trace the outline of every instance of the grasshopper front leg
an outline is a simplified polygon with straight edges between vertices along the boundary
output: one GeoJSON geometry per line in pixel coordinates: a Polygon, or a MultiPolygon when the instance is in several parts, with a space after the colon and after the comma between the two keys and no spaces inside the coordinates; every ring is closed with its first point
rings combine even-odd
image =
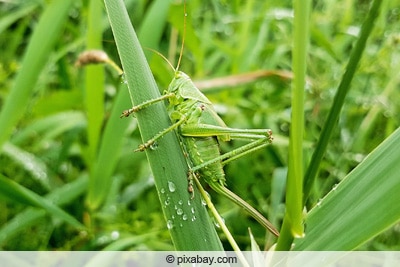
{"type": "Polygon", "coordinates": [[[121,115],[120,118],[124,117],[128,117],[132,114],[139,111],[140,110],[158,102],[163,101],[163,100],[175,97],[175,94],[173,93],[168,93],[163,95],[158,98],[152,99],[142,103],[127,110],[124,110],[121,115]]]}
{"type": "MultiPolygon", "coordinates": [[[[135,152],[140,151],[144,151],[148,148],[153,146],[157,140],[169,132],[173,131],[186,121],[186,117],[182,115],[179,119],[179,120],[169,127],[165,129],[143,144],[139,145],[139,147],[138,148],[133,151],[135,152]]],[[[120,118],[124,117],[128,117],[132,114],[137,112],[151,105],[164,100],[169,99],[176,97],[177,96],[173,93],[166,93],[158,98],[149,100],[122,112],[120,118]]]]}
{"type": "MultiPolygon", "coordinates": [[[[140,151],[143,152],[148,148],[153,146],[158,139],[162,137],[166,134],[170,132],[175,130],[183,124],[187,122],[189,116],[196,114],[196,116],[202,112],[201,107],[194,106],[185,113],[178,112],[176,111],[171,113],[170,116],[174,122],[171,126],[167,128],[155,135],[155,136],[139,146],[134,152],[140,151]]],[[[170,93],[163,96],[157,99],[151,100],[144,103],[138,106],[136,106],[127,111],[124,111],[122,117],[125,113],[129,115],[130,114],[145,107],[167,98],[175,97],[175,94],[170,93]],[[134,110],[131,112],[129,111],[134,110]]]]}
{"type": "Polygon", "coordinates": [[[142,152],[146,150],[148,148],[153,146],[158,139],[162,137],[166,134],[176,129],[187,120],[185,116],[182,116],[178,121],[169,127],[160,132],[152,138],[142,144],[140,144],[138,148],[134,150],[134,152],[138,152],[138,151],[142,152]]]}

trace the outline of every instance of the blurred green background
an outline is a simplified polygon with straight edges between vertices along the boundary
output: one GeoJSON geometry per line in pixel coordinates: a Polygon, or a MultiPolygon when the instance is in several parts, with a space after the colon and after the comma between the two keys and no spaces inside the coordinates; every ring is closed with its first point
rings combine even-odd
{"type": "MultiPolygon", "coordinates": [[[[0,122],[0,170],[2,190],[0,196],[0,250],[99,250],[103,249],[174,250],[145,154],[132,152],[141,141],[134,118],[116,120],[113,110],[118,113],[130,107],[126,86],[113,69],[100,66],[77,68],[75,62],[81,52],[89,48],[102,49],[119,64],[118,55],[103,4],[99,1],[36,1],[8,1],[0,3],[0,122]],[[103,192],[105,200],[95,208],[87,204],[89,177],[97,174],[104,176],[103,192]],[[39,208],[29,207],[34,201],[38,207],[46,205],[53,216],[39,208]],[[36,195],[46,196],[49,201],[42,205],[36,195]],[[125,96],[117,100],[119,90],[125,90],[125,96]],[[14,187],[21,195],[6,193],[14,187]],[[37,194],[32,197],[22,189],[26,188],[37,194]]],[[[280,225],[283,215],[291,98],[291,61],[293,14],[291,1],[210,1],[188,0],[185,45],[180,69],[190,75],[209,98],[228,126],[238,128],[271,128],[275,138],[274,145],[233,162],[225,167],[228,187],[263,213],[276,225],[280,225]],[[219,85],[212,79],[225,77],[219,85]]],[[[335,132],[329,146],[307,206],[312,207],[399,126],[400,16],[400,1],[384,1],[380,16],[371,35],[335,132]]],[[[311,14],[310,45],[308,59],[308,80],[305,103],[305,165],[309,161],[351,51],[371,1],[351,0],[314,1],[311,14]]],[[[126,0],[126,4],[133,25],[144,47],[152,48],[169,58],[174,66],[179,55],[184,25],[183,4],[177,1],[126,0]]],[[[249,226],[260,245],[266,243],[265,230],[232,203],[209,190],[211,197],[239,245],[244,249],[250,248],[249,226]]],[[[400,229],[398,223],[359,248],[363,250],[399,250],[400,229]]],[[[168,86],[174,72],[158,55],[148,51],[148,60],[161,92],[168,86]]],[[[234,142],[221,145],[223,151],[229,151],[243,143],[234,142]]],[[[229,246],[221,234],[224,245],[229,246]]]]}

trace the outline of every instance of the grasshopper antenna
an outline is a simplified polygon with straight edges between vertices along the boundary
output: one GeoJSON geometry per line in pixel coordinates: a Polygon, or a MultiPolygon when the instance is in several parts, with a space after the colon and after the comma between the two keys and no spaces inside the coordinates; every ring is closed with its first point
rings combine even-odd
{"type": "Polygon", "coordinates": [[[168,64],[174,71],[175,73],[176,71],[175,67],[171,64],[171,63],[164,55],[157,51],[151,48],[145,47],[145,49],[146,49],[157,54],[158,55],[164,60],[167,62],[165,63],[169,63],[168,64]]]}
{"type": "Polygon", "coordinates": [[[184,47],[184,42],[186,34],[186,19],[187,15],[186,10],[186,0],[184,2],[184,23],[183,34],[182,43],[179,57],[176,69],[167,58],[159,52],[151,48],[146,47],[144,48],[155,53],[165,60],[168,64],[174,71],[175,72],[179,70],[180,65],[183,53],[184,47]]]}
{"type": "Polygon", "coordinates": [[[187,15],[186,8],[186,0],[184,0],[184,18],[183,31],[183,35],[181,48],[179,57],[176,69],[174,70],[176,71],[180,70],[179,69],[182,57],[184,48],[184,44],[186,33],[186,19],[187,15]]]}

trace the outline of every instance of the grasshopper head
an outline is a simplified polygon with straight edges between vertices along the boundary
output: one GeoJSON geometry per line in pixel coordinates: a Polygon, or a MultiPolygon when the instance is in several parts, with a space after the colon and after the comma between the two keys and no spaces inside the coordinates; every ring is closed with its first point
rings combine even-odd
{"type": "Polygon", "coordinates": [[[193,100],[198,103],[204,103],[212,105],[211,104],[211,103],[207,98],[194,84],[188,75],[183,72],[179,71],[175,71],[175,76],[169,86],[168,91],[170,93],[174,93],[178,99],[189,99],[193,100]]]}
{"type": "Polygon", "coordinates": [[[179,71],[176,71],[173,79],[170,84],[168,88],[168,92],[170,93],[174,93],[177,95],[181,94],[180,93],[180,90],[186,86],[188,84],[186,83],[191,83],[191,81],[188,75],[183,72],[179,71]]]}

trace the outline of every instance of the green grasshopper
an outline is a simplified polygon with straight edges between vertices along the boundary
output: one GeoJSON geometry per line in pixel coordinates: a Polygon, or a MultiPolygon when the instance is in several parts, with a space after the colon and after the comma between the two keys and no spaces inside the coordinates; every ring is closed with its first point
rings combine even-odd
{"type": "Polygon", "coordinates": [[[149,148],[154,148],[157,144],[157,140],[172,131],[176,130],[178,136],[184,153],[188,156],[188,160],[189,171],[188,178],[189,182],[188,191],[193,194],[193,179],[201,178],[205,180],[214,191],[223,195],[235,203],[246,211],[262,225],[275,235],[279,237],[279,233],[274,226],[255,209],[241,198],[225,187],[225,174],[222,167],[229,162],[242,156],[264,147],[271,143],[273,138],[271,129],[237,129],[228,127],[214,109],[212,104],[208,98],[194,85],[188,75],[178,70],[181,60],[184,42],[182,42],[181,52],[177,67],[175,69],[161,54],[157,53],[164,58],[175,72],[174,77],[168,88],[160,98],[150,100],[122,112],[121,117],[128,117],[129,115],[160,101],[168,100],[169,103],[167,108],[172,124],[169,128],[165,129],[146,142],[140,145],[135,151],[143,151],[149,148]],[[230,152],[221,155],[219,144],[220,141],[229,141],[233,139],[243,139],[251,142],[230,152]]]}

